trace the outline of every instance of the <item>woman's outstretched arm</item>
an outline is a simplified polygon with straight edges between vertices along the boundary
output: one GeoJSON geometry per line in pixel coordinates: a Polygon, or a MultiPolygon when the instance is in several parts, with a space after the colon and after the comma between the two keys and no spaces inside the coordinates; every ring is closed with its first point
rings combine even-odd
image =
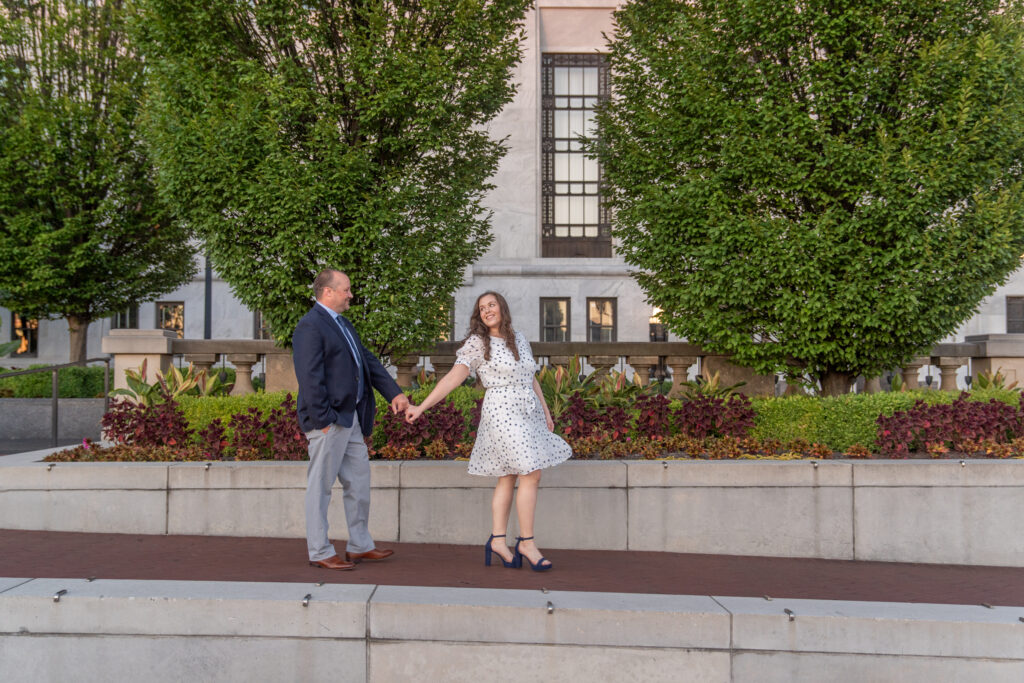
{"type": "Polygon", "coordinates": [[[406,421],[413,422],[428,409],[441,401],[452,391],[464,382],[471,372],[467,366],[457,363],[436,385],[430,393],[419,406],[411,405],[405,410],[406,421]]]}

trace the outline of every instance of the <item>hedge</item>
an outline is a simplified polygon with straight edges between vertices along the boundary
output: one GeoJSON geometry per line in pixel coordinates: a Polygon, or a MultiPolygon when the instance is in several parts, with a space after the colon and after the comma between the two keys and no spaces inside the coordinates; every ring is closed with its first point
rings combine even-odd
{"type": "MultiPolygon", "coordinates": [[[[881,415],[891,416],[895,412],[909,409],[919,399],[928,404],[952,403],[961,393],[956,391],[948,392],[934,390],[914,390],[901,392],[887,392],[872,394],[851,394],[835,397],[796,396],[754,399],[755,425],[750,436],[761,439],[777,439],[784,442],[799,439],[812,443],[821,443],[840,453],[856,443],[873,449],[876,435],[876,420],[881,415]]],[[[970,393],[970,400],[988,401],[993,398],[1014,405],[1019,405],[1020,393],[1007,390],[976,390],[970,393]]]]}
{"type": "MultiPolygon", "coordinates": [[[[69,367],[58,370],[58,390],[60,398],[103,398],[103,378],[104,366],[92,366],[90,367],[69,367]]],[[[31,374],[0,379],[0,397],[27,398],[50,398],[52,393],[52,372],[39,372],[31,374]]],[[[14,371],[49,367],[44,364],[35,364],[25,368],[8,370],[14,371]]],[[[9,371],[0,369],[0,374],[9,371]]]]}

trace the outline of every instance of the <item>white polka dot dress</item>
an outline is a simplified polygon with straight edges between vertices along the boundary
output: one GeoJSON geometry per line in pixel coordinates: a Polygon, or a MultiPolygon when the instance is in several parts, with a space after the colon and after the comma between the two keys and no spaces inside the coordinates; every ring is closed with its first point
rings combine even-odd
{"type": "Polygon", "coordinates": [[[469,474],[485,476],[502,476],[512,474],[525,474],[562,463],[571,457],[572,451],[567,442],[547,429],[545,414],[532,385],[537,367],[529,343],[522,334],[515,332],[520,361],[516,361],[502,337],[491,337],[491,359],[485,362],[483,339],[476,335],[469,337],[457,353],[456,364],[463,364],[478,375],[486,390],[481,409],[480,421],[468,469],[469,474]]]}

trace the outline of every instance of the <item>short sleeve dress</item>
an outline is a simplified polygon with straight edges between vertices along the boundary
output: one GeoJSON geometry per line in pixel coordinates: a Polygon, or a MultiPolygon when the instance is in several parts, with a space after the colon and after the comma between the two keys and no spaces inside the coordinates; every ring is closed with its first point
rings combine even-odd
{"type": "Polygon", "coordinates": [[[458,351],[455,363],[464,365],[477,374],[486,389],[476,438],[470,458],[468,473],[483,476],[502,476],[512,474],[525,474],[562,463],[572,456],[571,448],[567,442],[547,429],[544,410],[532,387],[536,365],[529,343],[521,333],[515,333],[519,357],[518,362],[501,337],[491,337],[491,360],[484,361],[484,340],[478,335],[470,336],[458,351]]]}

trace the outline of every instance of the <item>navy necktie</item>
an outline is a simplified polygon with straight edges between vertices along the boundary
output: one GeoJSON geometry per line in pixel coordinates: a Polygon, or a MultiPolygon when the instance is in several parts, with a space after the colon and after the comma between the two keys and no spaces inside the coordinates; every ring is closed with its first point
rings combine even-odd
{"type": "Polygon", "coordinates": [[[356,362],[358,370],[358,389],[361,397],[362,373],[362,360],[356,343],[353,337],[346,327],[342,315],[337,315],[336,320],[340,327],[350,347],[350,349],[356,362]]]}

